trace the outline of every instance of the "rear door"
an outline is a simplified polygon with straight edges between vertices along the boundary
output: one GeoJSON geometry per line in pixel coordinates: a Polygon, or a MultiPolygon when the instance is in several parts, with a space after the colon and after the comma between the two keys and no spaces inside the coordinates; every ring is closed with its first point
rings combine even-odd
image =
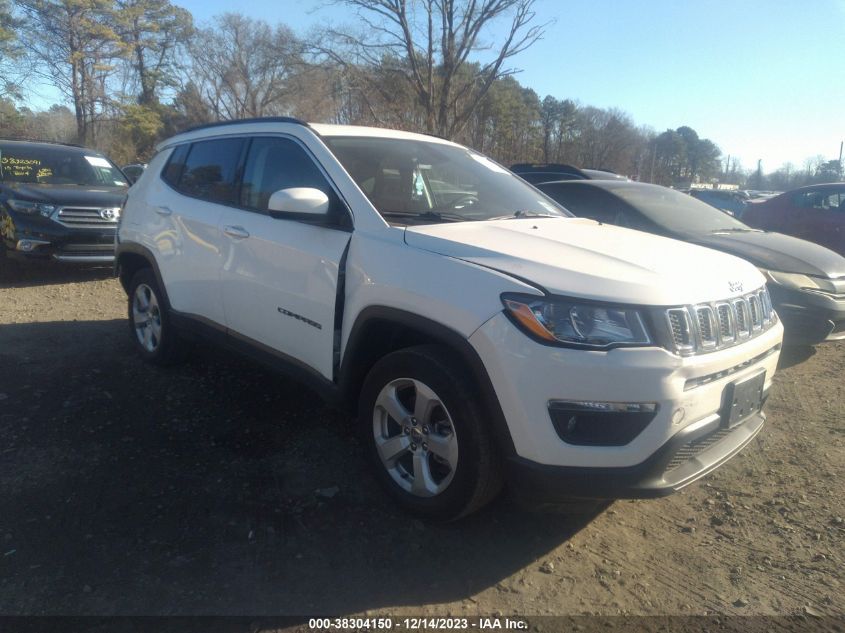
{"type": "Polygon", "coordinates": [[[340,263],[351,235],[351,223],[347,209],[324,173],[307,150],[294,137],[282,136],[253,137],[247,151],[237,208],[227,207],[220,216],[218,226],[223,239],[220,275],[225,317],[232,334],[260,344],[305,364],[329,379],[333,377],[335,315],[340,263]],[[276,191],[292,187],[312,187],[324,191],[330,199],[329,219],[317,223],[272,217],[268,210],[269,197],[276,191]]]}
{"type": "Polygon", "coordinates": [[[237,171],[245,141],[240,138],[221,138],[185,144],[175,148],[150,199],[155,225],[146,229],[152,236],[152,243],[172,308],[176,311],[206,319],[222,326],[225,324],[218,282],[221,257],[221,237],[218,226],[221,213],[236,197],[237,171]]]}

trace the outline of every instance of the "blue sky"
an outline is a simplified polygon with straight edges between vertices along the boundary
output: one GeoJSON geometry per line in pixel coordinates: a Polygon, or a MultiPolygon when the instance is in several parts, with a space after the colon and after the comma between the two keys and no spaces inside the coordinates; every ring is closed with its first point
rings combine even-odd
{"type": "MultiPolygon", "coordinates": [[[[806,158],[820,154],[838,159],[840,141],[845,140],[845,0],[603,0],[594,3],[581,0],[536,0],[537,21],[553,21],[542,40],[513,60],[513,65],[523,70],[517,77],[521,83],[534,89],[542,98],[547,94],[601,107],[617,107],[629,113],[636,123],[660,130],[688,125],[716,143],[726,155],[738,156],[746,168],[756,167],[757,159],[763,159],[763,169],[770,172],[789,160],[800,167],[806,158]]],[[[324,23],[354,23],[354,16],[341,5],[321,0],[260,0],[236,5],[229,0],[174,0],[192,12],[199,23],[232,9],[273,23],[282,21],[301,33],[324,23]]],[[[505,23],[489,32],[488,41],[495,42],[505,23]]]]}

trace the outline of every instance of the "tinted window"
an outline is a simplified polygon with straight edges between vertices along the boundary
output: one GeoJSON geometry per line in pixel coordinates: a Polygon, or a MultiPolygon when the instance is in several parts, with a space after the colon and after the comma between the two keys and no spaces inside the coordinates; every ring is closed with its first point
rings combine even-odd
{"type": "Polygon", "coordinates": [[[59,146],[16,143],[0,144],[0,181],[27,183],[41,185],[70,185],[108,187],[127,187],[128,183],[121,172],[107,159],[91,150],[80,150],[59,146]]]}
{"type": "Polygon", "coordinates": [[[602,189],[589,185],[574,184],[558,185],[551,184],[540,186],[540,189],[577,216],[590,218],[604,223],[633,228],[647,228],[641,218],[630,208],[614,196],[602,189]]]}
{"type": "Polygon", "coordinates": [[[214,202],[227,203],[236,203],[236,174],[244,139],[217,139],[193,143],[187,157],[178,186],[179,190],[189,195],[214,202]]]}
{"type": "Polygon", "coordinates": [[[187,155],[190,145],[185,144],[176,147],[173,151],[162,173],[162,178],[167,182],[174,186],[178,185],[179,179],[182,173],[187,155]]]}
{"type": "Polygon", "coordinates": [[[674,232],[687,232],[694,233],[733,230],[737,231],[750,230],[747,226],[723,212],[688,195],[662,186],[634,183],[612,183],[608,182],[609,188],[613,195],[624,201],[648,220],[659,226],[674,232]]]}
{"type": "Polygon", "coordinates": [[[270,197],[274,192],[291,187],[306,187],[318,189],[326,193],[333,205],[337,206],[336,194],[312,159],[302,147],[292,140],[283,138],[256,138],[252,140],[245,166],[240,201],[241,206],[267,211],[270,197]]]}
{"type": "Polygon", "coordinates": [[[833,209],[836,210],[845,209],[843,202],[845,199],[845,191],[841,192],[832,192],[828,190],[820,191],[809,191],[798,193],[793,195],[793,205],[799,208],[808,209],[829,210],[833,209]]]}
{"type": "Polygon", "coordinates": [[[577,216],[590,218],[603,222],[611,223],[614,215],[609,209],[611,198],[606,192],[593,188],[574,185],[546,185],[539,188],[567,209],[577,216]]]}

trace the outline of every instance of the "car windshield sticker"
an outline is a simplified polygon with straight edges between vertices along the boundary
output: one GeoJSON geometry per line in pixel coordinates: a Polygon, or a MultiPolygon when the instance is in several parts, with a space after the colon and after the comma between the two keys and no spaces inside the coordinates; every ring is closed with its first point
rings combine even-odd
{"type": "MultiPolygon", "coordinates": [[[[36,169],[40,168],[41,162],[39,159],[31,158],[16,158],[12,156],[2,156],[0,159],[0,164],[2,168],[3,175],[18,178],[26,178],[31,177],[36,169]]],[[[40,174],[43,169],[39,169],[36,173],[40,174]]]]}
{"type": "Polygon", "coordinates": [[[110,168],[111,166],[107,160],[101,157],[93,156],[87,156],[86,154],[85,158],[89,164],[95,167],[99,167],[110,168]]]}

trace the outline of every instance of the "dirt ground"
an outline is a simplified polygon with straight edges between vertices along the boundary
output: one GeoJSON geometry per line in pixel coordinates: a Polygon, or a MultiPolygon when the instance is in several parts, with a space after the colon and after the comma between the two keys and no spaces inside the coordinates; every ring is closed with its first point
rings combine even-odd
{"type": "Polygon", "coordinates": [[[310,392],[243,359],[199,349],[186,364],[166,371],[142,365],[130,346],[123,291],[107,271],[42,269],[15,275],[0,261],[0,555],[0,614],[270,614],[500,614],[844,614],[845,342],[785,354],[767,409],[768,426],[745,451],[718,471],[672,497],[654,501],[618,502],[594,517],[527,514],[506,498],[457,525],[430,526],[402,515],[387,501],[368,472],[348,419],[324,407],[310,392]]]}

